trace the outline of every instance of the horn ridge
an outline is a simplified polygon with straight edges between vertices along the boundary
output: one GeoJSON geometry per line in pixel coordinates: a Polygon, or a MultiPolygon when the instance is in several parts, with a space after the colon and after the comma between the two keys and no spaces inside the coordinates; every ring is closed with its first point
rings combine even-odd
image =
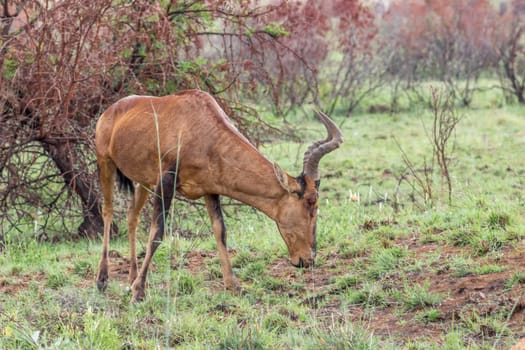
{"type": "Polygon", "coordinates": [[[327,131],[327,135],[326,139],[317,141],[310,145],[304,154],[303,167],[303,173],[316,181],[320,179],[320,176],[318,168],[320,160],[323,156],[339,147],[343,140],[342,132],[336,124],[325,114],[318,110],[314,110],[318,118],[323,124],[327,131]]]}

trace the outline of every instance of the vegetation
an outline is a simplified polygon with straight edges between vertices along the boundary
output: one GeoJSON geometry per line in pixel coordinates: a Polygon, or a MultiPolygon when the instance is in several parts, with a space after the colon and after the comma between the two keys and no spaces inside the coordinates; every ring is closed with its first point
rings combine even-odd
{"type": "MultiPolygon", "coordinates": [[[[422,349],[433,348],[476,349],[507,348],[525,335],[523,301],[525,289],[523,232],[525,228],[522,190],[525,161],[516,155],[522,145],[523,109],[511,106],[500,108],[485,107],[465,113],[456,130],[454,155],[449,168],[454,184],[452,205],[448,201],[447,187],[433,206],[422,210],[409,183],[397,181],[404,169],[401,155],[393,138],[416,155],[432,151],[422,123],[430,127],[435,119],[431,110],[393,115],[359,114],[342,125],[346,141],[341,150],[324,159],[318,231],[318,257],[314,269],[299,270],[289,265],[285,246],[271,220],[246,207],[225,207],[234,268],[246,292],[238,297],[222,290],[219,262],[208,222],[194,206],[177,201],[169,236],[156,254],[147,297],[143,303],[130,305],[127,287],[127,264],[128,244],[125,234],[113,244],[109,288],[103,295],[97,291],[94,280],[100,249],[99,239],[53,244],[36,242],[30,229],[22,235],[9,235],[0,260],[0,348],[185,348],[276,349],[281,348],[422,349]]],[[[280,141],[265,145],[261,151],[290,169],[300,169],[303,144],[280,141]]],[[[303,129],[307,137],[323,134],[313,121],[303,129]]],[[[145,242],[147,229],[143,226],[139,240],[145,242]]],[[[119,220],[121,231],[125,230],[125,220],[119,220]]]]}
{"type": "MultiPolygon", "coordinates": [[[[3,0],[0,12],[1,23],[0,78],[0,139],[0,207],[5,208],[0,218],[2,230],[23,232],[20,226],[33,226],[35,216],[43,216],[41,240],[58,240],[63,238],[96,237],[101,228],[100,200],[93,154],[93,132],[97,118],[111,103],[130,94],[166,95],[187,88],[203,89],[214,95],[240,129],[257,145],[278,134],[289,139],[296,135],[293,123],[277,129],[274,122],[298,113],[306,113],[311,104],[328,113],[348,116],[353,112],[395,112],[413,110],[433,103],[427,92],[429,83],[437,83],[448,91],[454,104],[473,107],[474,94],[498,89],[504,95],[490,102],[495,106],[516,102],[522,104],[525,78],[523,0],[511,0],[495,8],[488,0],[466,1],[447,0],[378,2],[375,7],[358,0],[300,0],[268,2],[227,0],[207,2],[197,1],[95,1],[63,0],[58,3],[20,0],[3,0]]],[[[446,178],[446,162],[441,158],[442,175],[446,178]]]]}
{"type": "MultiPolygon", "coordinates": [[[[3,0],[0,12],[0,257],[0,349],[149,349],[153,348],[288,349],[507,349],[525,334],[524,160],[521,156],[524,142],[525,2],[510,0],[496,8],[489,0],[391,1],[389,6],[369,6],[357,0],[260,2],[254,1],[67,1],[51,2],[3,0]],[[214,95],[240,130],[269,157],[293,173],[299,173],[305,145],[324,134],[310,117],[312,106],[327,111],[342,128],[346,138],[342,148],[323,159],[318,228],[318,255],[313,269],[296,269],[288,264],[286,248],[273,222],[251,208],[224,201],[233,267],[246,293],[238,295],[223,291],[216,248],[201,202],[175,201],[166,239],[155,255],[145,302],[130,305],[127,277],[128,244],[124,215],[128,198],[119,193],[108,290],[101,295],[93,282],[101,247],[100,197],[93,154],[93,131],[98,115],[118,98],[131,94],[165,95],[184,88],[200,88],[214,95]]],[[[147,242],[148,207],[139,234],[139,242],[147,242]]]]}

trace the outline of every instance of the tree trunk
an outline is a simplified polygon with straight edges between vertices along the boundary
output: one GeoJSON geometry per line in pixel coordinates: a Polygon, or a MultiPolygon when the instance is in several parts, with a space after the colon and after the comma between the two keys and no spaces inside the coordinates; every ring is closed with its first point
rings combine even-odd
{"type": "Polygon", "coordinates": [[[516,95],[520,104],[525,104],[525,96],[524,89],[522,88],[518,91],[516,91],[516,95]]]}
{"type": "Polygon", "coordinates": [[[75,162],[72,146],[69,142],[44,142],[41,144],[56,165],[67,186],[72,192],[76,193],[81,201],[84,220],[78,228],[78,236],[83,237],[96,238],[103,230],[103,221],[100,208],[101,206],[99,195],[95,189],[95,179],[88,177],[84,170],[77,170],[75,166],[82,163],[75,162]]]}

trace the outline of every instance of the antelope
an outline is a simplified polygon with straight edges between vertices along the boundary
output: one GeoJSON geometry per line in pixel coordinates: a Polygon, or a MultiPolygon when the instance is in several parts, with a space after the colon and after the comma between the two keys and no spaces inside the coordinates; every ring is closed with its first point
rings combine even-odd
{"type": "Polygon", "coordinates": [[[144,300],[147,272],[154,254],[163,239],[165,220],[175,192],[188,199],[204,198],[218,250],[225,288],[236,292],[240,291],[240,286],[231,268],[226,242],[227,238],[219,196],[226,196],[256,208],[275,221],[288,250],[291,264],[297,267],[307,267],[313,265],[316,252],[316,225],[320,176],[318,168],[321,157],[339,147],[343,140],[341,131],[329,117],[317,110],[317,115],[329,134],[325,140],[315,142],[305,151],[302,172],[298,177],[291,177],[276,164],[269,161],[239,132],[213,97],[207,93],[199,90],[186,90],[169,96],[159,97],[134,95],[123,98],[112,105],[100,116],[96,126],[95,144],[100,183],[103,196],[103,246],[97,274],[97,288],[104,292],[108,283],[108,254],[113,211],[113,196],[115,177],[130,188],[133,196],[128,208],[128,230],[130,249],[130,266],[128,279],[131,286],[132,302],[144,300]],[[137,262],[135,238],[140,213],[150,193],[154,193],[153,214],[144,261],[139,272],[137,262]]]}

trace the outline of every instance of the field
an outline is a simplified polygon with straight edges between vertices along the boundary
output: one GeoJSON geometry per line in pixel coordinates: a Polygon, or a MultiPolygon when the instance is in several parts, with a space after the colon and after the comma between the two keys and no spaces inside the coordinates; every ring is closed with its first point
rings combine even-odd
{"type": "MultiPolygon", "coordinates": [[[[103,295],[96,290],[95,275],[102,242],[89,240],[51,244],[10,237],[0,256],[0,349],[205,349],[509,349],[525,335],[525,155],[525,107],[504,107],[466,110],[450,143],[450,172],[452,179],[452,200],[449,204],[438,169],[427,169],[433,152],[427,136],[433,118],[426,109],[398,114],[361,114],[339,121],[346,137],[342,148],[323,158],[318,228],[318,254],[315,268],[297,269],[288,263],[286,248],[274,223],[262,214],[243,206],[225,205],[229,245],[234,269],[245,291],[237,296],[222,289],[220,267],[207,218],[197,208],[178,201],[172,213],[167,237],[155,255],[145,302],[130,305],[127,278],[128,243],[125,235],[111,241],[110,286],[103,295]],[[406,169],[400,146],[413,163],[418,174],[429,174],[432,181],[433,202],[422,196],[412,176],[401,177],[406,169]]],[[[320,125],[312,120],[302,127],[305,144],[274,142],[261,147],[261,151],[292,174],[300,173],[303,152],[312,138],[323,138],[320,125]]],[[[141,229],[139,250],[145,249],[145,228],[141,229]]]]}

